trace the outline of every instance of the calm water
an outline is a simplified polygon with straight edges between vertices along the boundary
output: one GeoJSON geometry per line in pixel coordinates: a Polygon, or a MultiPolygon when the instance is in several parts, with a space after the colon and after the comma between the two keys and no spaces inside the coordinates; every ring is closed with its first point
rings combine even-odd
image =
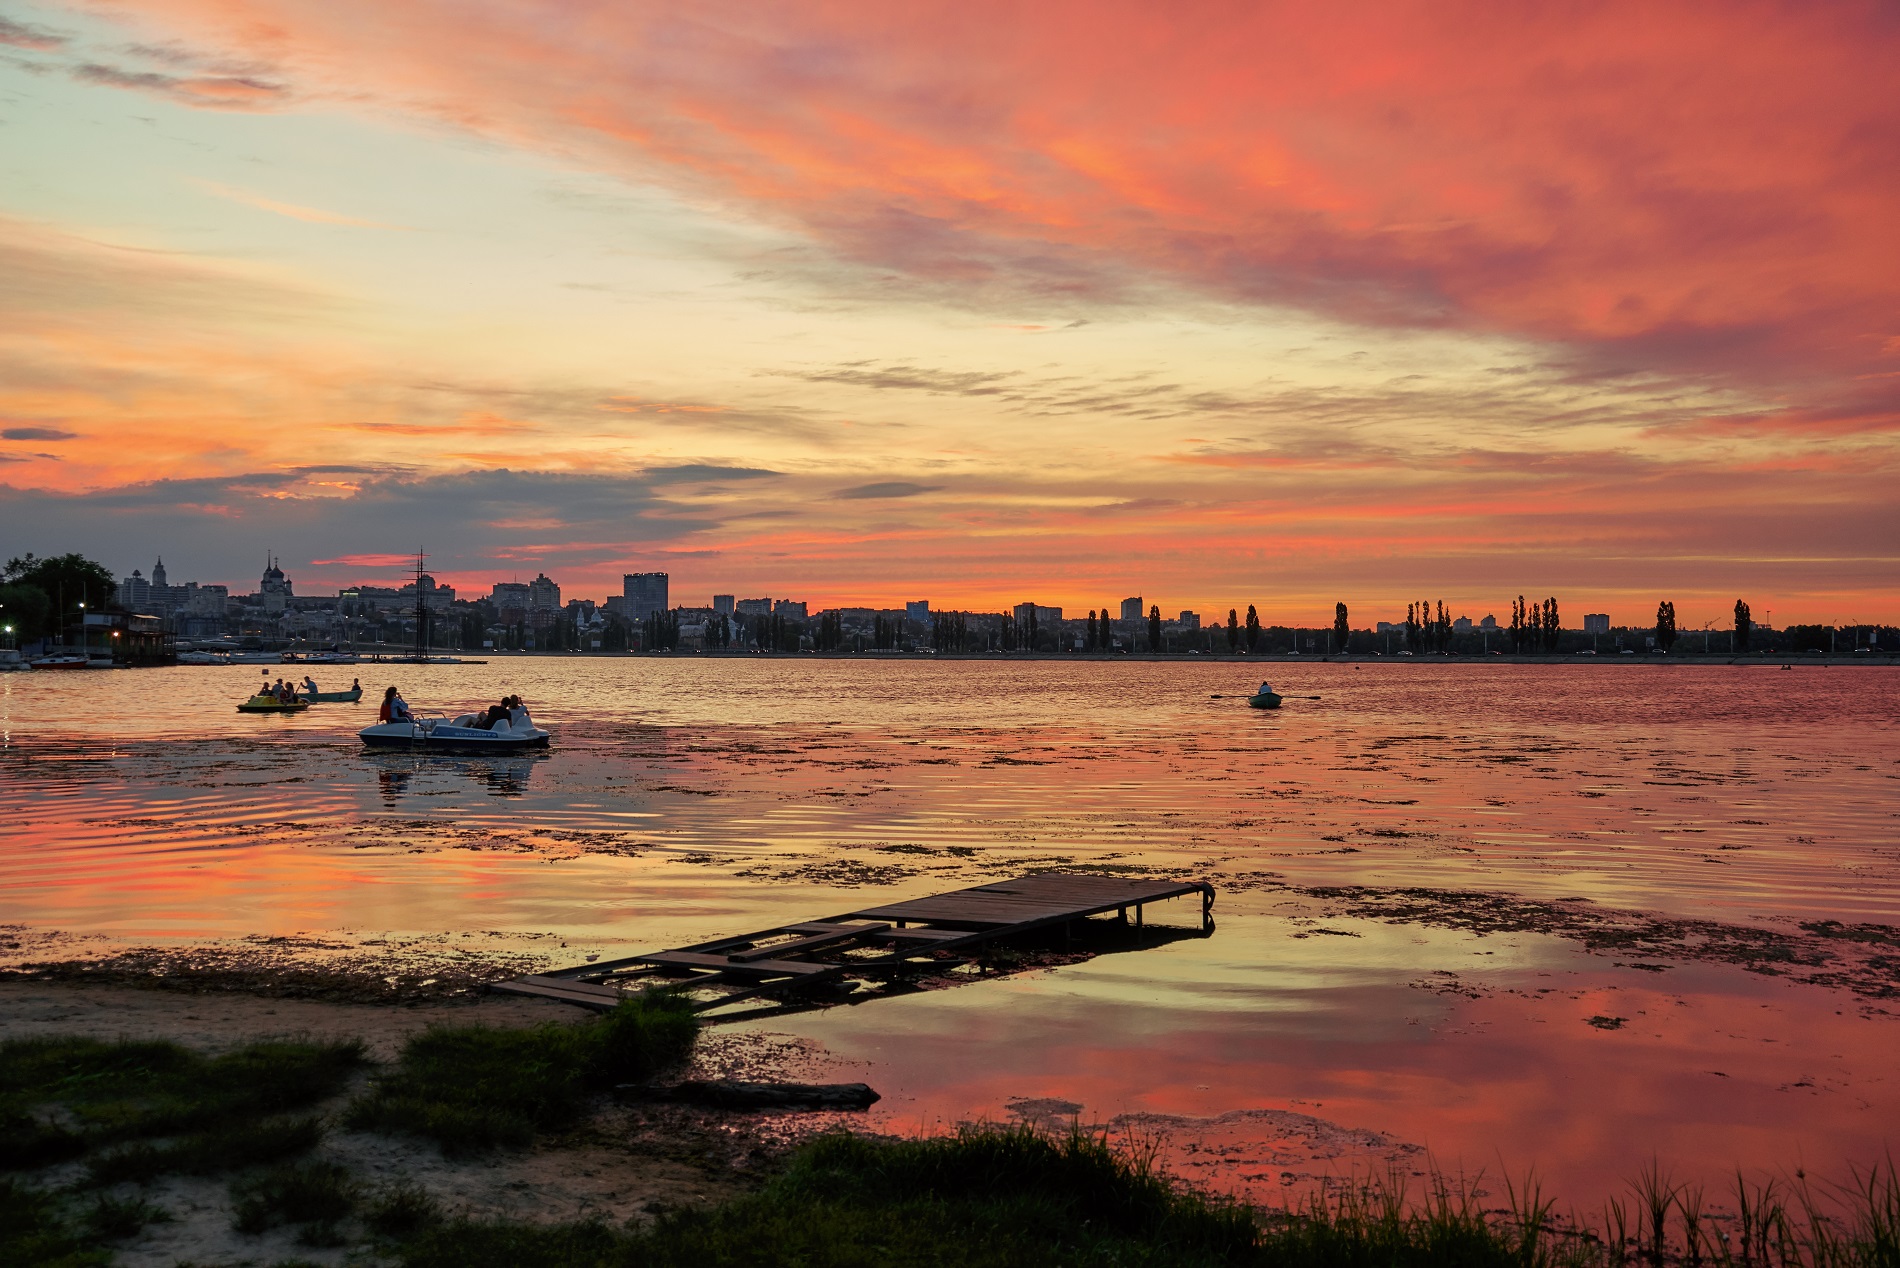
{"type": "Polygon", "coordinates": [[[1883,1156],[1900,1122],[1893,1002],[1860,978],[1858,991],[1691,957],[1618,956],[1528,928],[1489,933],[1350,915],[1310,887],[1414,887],[1551,900],[1797,934],[1802,921],[1900,927],[1900,672],[1883,668],[1272,664],[1280,691],[1318,697],[1266,714],[1242,706],[1254,669],[1238,664],[524,660],[475,666],[363,671],[372,695],[392,680],[425,712],[520,691],[558,739],[547,757],[454,760],[366,754],[353,738],[371,706],[322,706],[290,719],[236,715],[256,667],[0,676],[0,921],[18,929],[14,957],[300,934],[348,945],[451,934],[466,948],[529,948],[564,961],[710,936],[1052,865],[1150,867],[1220,884],[1216,935],[1073,966],[768,1023],[822,1048],[824,1068],[863,1072],[887,1097],[876,1113],[895,1128],[1073,1112],[1164,1136],[1174,1164],[1214,1185],[1258,1193],[1307,1175],[1422,1156],[1469,1169],[1530,1168],[1576,1198],[1595,1198],[1655,1155],[1695,1175],[1803,1162],[1828,1174],[1883,1156]]]}

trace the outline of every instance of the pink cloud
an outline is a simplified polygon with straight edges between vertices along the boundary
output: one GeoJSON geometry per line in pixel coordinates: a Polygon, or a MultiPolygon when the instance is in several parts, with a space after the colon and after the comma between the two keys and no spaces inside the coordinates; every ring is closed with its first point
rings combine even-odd
{"type": "MultiPolygon", "coordinates": [[[[847,256],[957,286],[1043,270],[1048,288],[1086,299],[1133,275],[1237,299],[1302,305],[1361,321],[1502,331],[1587,349],[1594,371],[1629,366],[1784,385],[1871,367],[1895,333],[1900,274],[1891,173],[1900,162],[1899,19],[1881,4],[1734,6],[1683,11],[1630,2],[1576,9],[1412,2],[1366,11],[1271,3],[1187,10],[1138,4],[702,5],[367,4],[367,0],[144,0],[152,20],[268,63],[303,92],[362,93],[596,165],[634,167],[797,224],[847,256]]],[[[1892,385],[1861,382],[1859,394],[1892,408],[1892,385]]]]}

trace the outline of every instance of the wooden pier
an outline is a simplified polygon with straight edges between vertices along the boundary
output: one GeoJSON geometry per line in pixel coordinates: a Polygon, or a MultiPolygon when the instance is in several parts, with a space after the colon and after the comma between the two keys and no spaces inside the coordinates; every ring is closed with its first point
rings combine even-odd
{"type": "Polygon", "coordinates": [[[602,1011],[612,1009],[626,992],[668,982],[687,992],[701,1013],[753,1000],[783,1008],[871,995],[906,976],[955,969],[986,944],[1031,933],[1061,931],[1066,942],[1076,922],[1112,913],[1121,926],[1141,929],[1147,904],[1198,894],[1201,899],[1201,931],[1211,932],[1215,890],[1208,883],[1081,874],[1041,873],[942,894],[877,905],[681,947],[563,969],[493,984],[492,990],[550,999],[602,1011]]]}

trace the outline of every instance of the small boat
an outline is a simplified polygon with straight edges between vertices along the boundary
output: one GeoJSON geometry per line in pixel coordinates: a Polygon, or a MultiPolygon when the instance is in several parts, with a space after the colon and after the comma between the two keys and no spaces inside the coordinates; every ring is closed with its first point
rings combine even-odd
{"type": "Polygon", "coordinates": [[[1279,694],[1268,691],[1254,694],[1247,698],[1247,702],[1250,707],[1260,709],[1276,709],[1280,707],[1283,697],[1279,694]]]}
{"type": "Polygon", "coordinates": [[[89,658],[82,654],[57,654],[38,658],[30,662],[34,670],[73,670],[89,668],[89,658]]]}
{"type": "Polygon", "coordinates": [[[552,733],[535,726],[525,709],[517,709],[513,718],[499,723],[492,729],[477,725],[480,714],[465,714],[453,719],[411,717],[404,720],[374,724],[359,731],[359,738],[367,745],[374,747],[402,747],[426,750],[468,752],[505,752],[548,747],[552,733]]]}
{"type": "Polygon", "coordinates": [[[362,695],[362,688],[359,686],[347,691],[329,692],[302,692],[299,698],[312,703],[354,703],[360,700],[362,695]]]}
{"type": "Polygon", "coordinates": [[[287,703],[281,701],[273,694],[261,693],[236,706],[238,711],[244,713],[294,713],[306,710],[309,706],[308,702],[302,699],[287,703]]]}

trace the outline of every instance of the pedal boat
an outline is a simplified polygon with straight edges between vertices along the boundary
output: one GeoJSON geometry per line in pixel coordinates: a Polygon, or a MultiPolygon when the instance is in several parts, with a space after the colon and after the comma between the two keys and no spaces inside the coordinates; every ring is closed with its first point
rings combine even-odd
{"type": "Polygon", "coordinates": [[[281,702],[274,695],[259,694],[236,706],[240,713],[295,713],[305,711],[310,706],[306,700],[300,699],[290,703],[281,702]]]}
{"type": "Polygon", "coordinates": [[[358,734],[365,744],[374,747],[402,747],[427,751],[480,752],[510,752],[549,747],[552,733],[535,726],[524,710],[516,720],[499,723],[492,729],[477,726],[478,714],[465,714],[453,719],[415,717],[404,721],[380,723],[362,729],[358,734]]]}

